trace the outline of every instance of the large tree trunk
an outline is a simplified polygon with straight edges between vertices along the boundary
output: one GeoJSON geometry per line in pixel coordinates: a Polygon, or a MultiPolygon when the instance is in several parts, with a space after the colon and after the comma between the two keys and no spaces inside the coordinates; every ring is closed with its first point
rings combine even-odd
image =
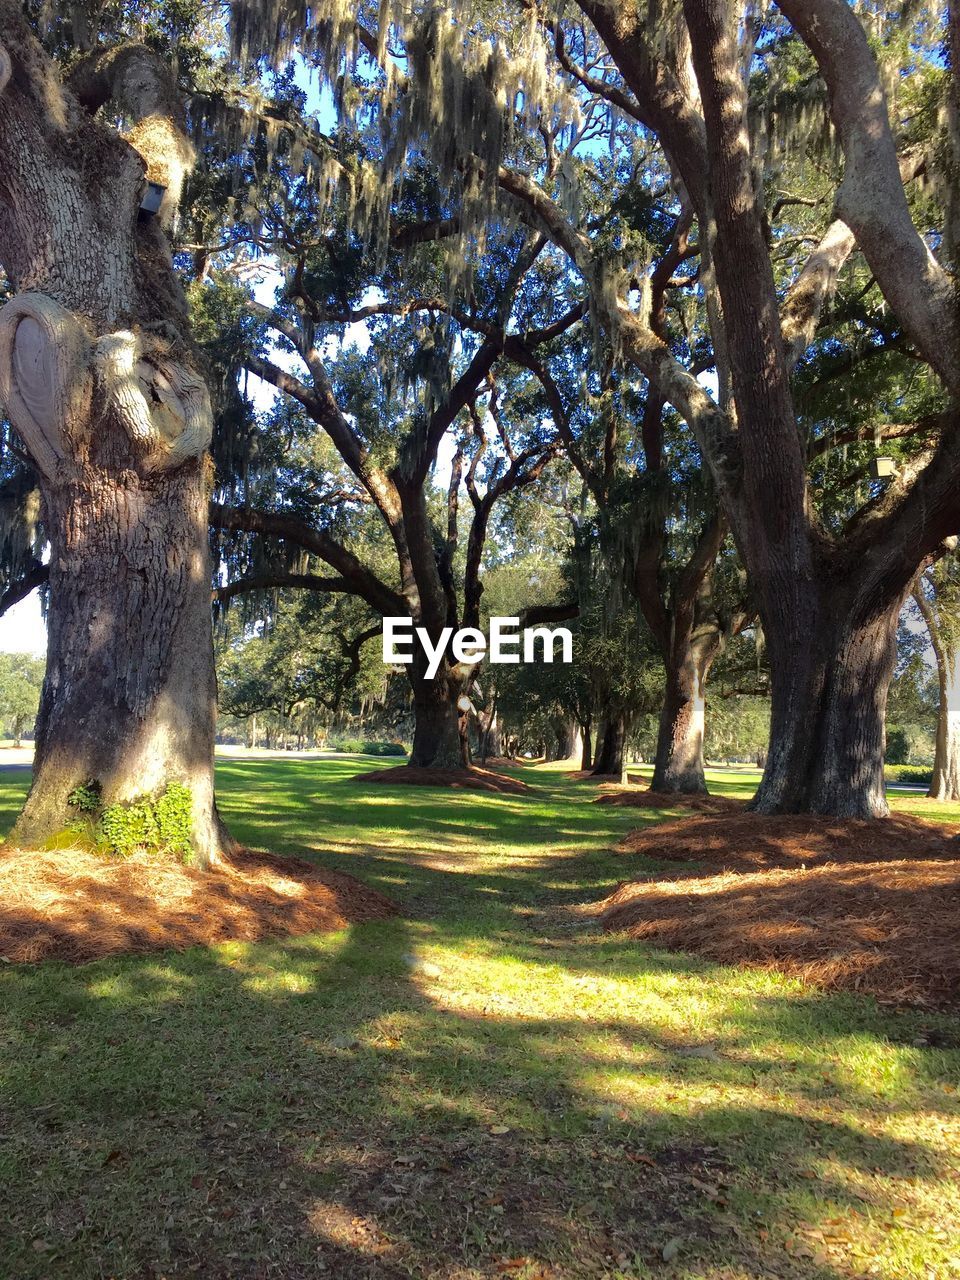
{"type": "Polygon", "coordinates": [[[570,719],[563,722],[556,730],[556,753],[554,759],[562,761],[575,760],[579,761],[582,756],[583,743],[580,729],[575,719],[570,719]]]}
{"type": "Polygon", "coordinates": [[[770,653],[772,705],[770,747],[764,775],[751,808],[766,814],[814,812],[848,818],[870,818],[888,815],[884,778],[885,721],[886,703],[896,655],[896,627],[905,592],[885,606],[877,604],[859,622],[840,594],[805,613],[781,614],[764,632],[770,653]]]}
{"type": "Polygon", "coordinates": [[[47,670],[38,722],[33,787],[11,838],[23,846],[38,846],[75,817],[67,798],[79,784],[96,782],[105,804],[130,800],[176,781],[190,787],[193,808],[192,839],[195,859],[204,866],[217,858],[222,835],[213,800],[213,741],[216,707],[207,548],[207,491],[204,462],[196,458],[179,469],[144,481],[131,471],[120,481],[93,472],[68,486],[45,488],[44,523],[51,543],[47,670]]]}
{"type": "Polygon", "coordinates": [[[434,680],[427,679],[425,673],[426,659],[415,653],[414,661],[406,668],[413,691],[415,725],[410,764],[421,767],[450,768],[463,768],[467,763],[464,751],[464,740],[460,730],[456,700],[462,690],[442,665],[434,680]]]}
{"type": "Polygon", "coordinates": [[[12,837],[22,844],[38,844],[57,832],[71,816],[66,797],[78,783],[96,782],[106,803],[145,795],[176,781],[191,788],[193,852],[200,865],[215,860],[224,839],[213,801],[214,688],[209,593],[207,451],[214,423],[208,390],[197,370],[185,297],[174,273],[163,228],[170,226],[192,155],[183,111],[168,67],[154,50],[133,44],[97,52],[74,66],[69,89],[31,34],[18,4],[0,0],[0,260],[15,294],[0,312],[0,400],[27,449],[38,476],[51,549],[48,664],[41,702],[34,783],[12,837]],[[161,177],[165,195],[157,218],[138,218],[146,170],[161,177]],[[121,114],[130,127],[127,141],[108,122],[121,114]]]}
{"type": "Polygon", "coordinates": [[[594,776],[614,775],[618,777],[622,774],[627,728],[626,717],[621,713],[615,713],[605,720],[598,735],[598,747],[592,771],[594,776]]]}
{"type": "Polygon", "coordinates": [[[931,785],[929,793],[930,797],[942,801],[960,801],[960,648],[952,649],[941,643],[937,651],[939,686],[939,701],[934,765],[931,785]]]}
{"type": "Polygon", "coordinates": [[[722,636],[718,628],[711,627],[692,638],[684,638],[666,659],[666,684],[658,731],[658,738],[651,789],[658,792],[674,792],[688,794],[706,793],[703,750],[705,726],[705,692],[708,672],[721,644],[722,636]]]}

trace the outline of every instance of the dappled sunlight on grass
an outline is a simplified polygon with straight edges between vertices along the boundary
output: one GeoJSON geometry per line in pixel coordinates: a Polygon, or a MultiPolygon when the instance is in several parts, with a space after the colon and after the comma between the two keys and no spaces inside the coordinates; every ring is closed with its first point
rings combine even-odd
{"type": "MultiPolygon", "coordinates": [[[[0,1156],[0,1254],[17,1280],[200,1275],[245,1280],[262,1275],[491,1280],[519,1256],[547,1268],[550,1277],[831,1280],[869,1274],[916,1280],[954,1276],[960,1214],[957,1020],[885,1009],[851,995],[823,995],[783,977],[623,943],[578,910],[639,867],[610,849],[628,831],[663,814],[594,804],[598,788],[549,771],[524,770],[529,796],[359,786],[350,780],[369,760],[219,761],[220,806],[242,842],[311,857],[357,876],[400,902],[404,918],[323,935],[68,967],[0,968],[0,1107],[10,1122],[0,1156]],[[792,1244],[819,1231],[823,1260],[814,1267],[792,1244]],[[679,1270],[661,1262],[666,1242],[684,1240],[679,1270]]],[[[0,784],[0,812],[14,813],[21,779],[0,784]]],[[[749,793],[750,774],[722,777],[727,794],[749,793]]]]}

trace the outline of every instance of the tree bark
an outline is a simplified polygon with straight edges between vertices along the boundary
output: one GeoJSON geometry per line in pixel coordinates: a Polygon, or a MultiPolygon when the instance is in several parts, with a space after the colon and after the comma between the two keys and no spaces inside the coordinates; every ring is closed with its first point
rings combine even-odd
{"type": "Polygon", "coordinates": [[[415,725],[410,764],[419,767],[446,768],[463,768],[467,764],[456,703],[462,689],[443,665],[433,680],[427,679],[424,673],[426,660],[420,655],[406,668],[413,692],[415,725]]]}
{"type": "Polygon", "coordinates": [[[705,695],[708,672],[724,641],[724,631],[714,599],[714,567],[727,529],[719,513],[714,513],[701,530],[695,549],[683,567],[671,591],[668,605],[663,602],[660,584],[663,542],[653,556],[639,557],[634,567],[633,588],[653,637],[657,640],[664,666],[665,686],[659,726],[652,790],[666,792],[707,793],[704,769],[705,695]]]}
{"type": "Polygon", "coordinates": [[[887,603],[871,601],[869,607],[860,609],[837,591],[825,594],[821,603],[796,614],[771,615],[764,632],[771,659],[771,741],[764,776],[751,808],[765,814],[811,812],[846,818],[870,818],[888,815],[883,771],[886,703],[896,656],[896,628],[906,590],[887,603]]]}
{"type": "Polygon", "coordinates": [[[705,696],[708,672],[723,640],[719,627],[707,627],[693,638],[687,639],[665,659],[666,685],[660,719],[653,777],[650,788],[655,791],[695,794],[707,792],[704,768],[705,696]]]}
{"type": "Polygon", "coordinates": [[[207,448],[213,431],[210,398],[196,365],[185,299],[173,271],[165,235],[192,152],[169,70],[156,53],[142,45],[102,51],[74,68],[76,93],[63,84],[12,0],[0,0],[0,260],[15,294],[0,312],[0,398],[37,471],[51,553],[47,670],[42,693],[33,786],[11,838],[21,845],[40,845],[72,819],[67,796],[80,783],[97,782],[106,803],[131,799],[177,781],[191,788],[193,858],[203,866],[216,860],[226,840],[213,800],[215,682],[209,597],[207,448]],[[162,167],[167,194],[157,219],[137,220],[144,178],[162,167]],[[115,96],[132,124],[126,139],[106,122],[115,96]]]}
{"type": "Polygon", "coordinates": [[[481,763],[485,763],[486,759],[490,757],[498,757],[503,755],[500,727],[495,705],[494,708],[484,716],[480,733],[480,749],[481,763]]]}
{"type": "Polygon", "coordinates": [[[582,753],[580,765],[581,771],[586,771],[591,769],[592,763],[592,735],[590,722],[581,725],[582,743],[582,753]]]}
{"type": "Polygon", "coordinates": [[[120,484],[101,474],[87,475],[64,487],[46,486],[43,519],[52,546],[47,671],[38,719],[33,787],[10,839],[23,846],[37,846],[74,817],[67,798],[78,785],[95,780],[106,805],[160,790],[172,779],[188,785],[192,796],[194,857],[204,865],[216,859],[223,837],[213,798],[213,742],[216,708],[206,531],[206,486],[202,460],[146,482],[130,472],[120,484]]]}
{"type": "Polygon", "coordinates": [[[582,756],[583,745],[579,726],[575,719],[570,719],[557,726],[556,737],[555,754],[552,758],[563,761],[572,760],[579,760],[582,756]]]}
{"type": "Polygon", "coordinates": [[[626,717],[621,713],[615,713],[603,722],[598,738],[598,748],[592,771],[593,776],[622,775],[627,729],[626,717]]]}

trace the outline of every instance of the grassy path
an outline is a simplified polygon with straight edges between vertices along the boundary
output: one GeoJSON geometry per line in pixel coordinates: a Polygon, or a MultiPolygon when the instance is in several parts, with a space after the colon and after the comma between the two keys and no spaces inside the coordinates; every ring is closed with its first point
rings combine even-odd
{"type": "MultiPolygon", "coordinates": [[[[367,765],[346,761],[226,762],[219,767],[224,813],[242,841],[283,852],[309,851],[381,888],[405,907],[406,919],[331,936],[65,967],[0,968],[0,1280],[191,1277],[520,1277],[682,1277],[688,1280],[867,1277],[939,1280],[960,1276],[960,1051],[960,1025],[952,1019],[885,1011],[858,997],[816,994],[778,976],[719,967],[606,938],[568,907],[600,896],[637,868],[608,850],[619,834],[656,815],[590,804],[596,790],[545,772],[524,771],[536,791],[524,798],[382,786],[363,791],[350,776],[367,765]]],[[[26,779],[0,777],[0,823],[10,823],[26,779]]]]}

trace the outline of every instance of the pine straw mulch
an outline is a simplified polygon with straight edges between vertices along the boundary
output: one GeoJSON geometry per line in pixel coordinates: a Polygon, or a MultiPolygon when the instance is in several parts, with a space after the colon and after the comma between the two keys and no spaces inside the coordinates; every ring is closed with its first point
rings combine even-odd
{"type": "Polygon", "coordinates": [[[76,849],[51,852],[0,851],[0,957],[11,963],[31,963],[53,959],[79,964],[113,954],[142,954],[160,950],[335,931],[352,924],[393,917],[399,909],[385,897],[346,874],[324,870],[307,861],[246,850],[235,853],[223,865],[204,873],[167,856],[142,853],[120,860],[76,849]]]}
{"type": "Polygon", "coordinates": [[[960,856],[960,842],[952,841],[953,829],[941,823],[899,814],[880,820],[839,819],[814,815],[767,816],[741,812],[736,816],[699,816],[660,823],[634,830],[615,846],[617,853],[638,853],[657,860],[708,862],[714,870],[751,871],[828,862],[873,862],[916,857],[956,859],[960,856]]]}
{"type": "Polygon", "coordinates": [[[606,930],[622,931],[666,949],[696,953],[717,962],[774,969],[822,987],[870,993],[883,1001],[955,1009],[960,1003],[960,847],[943,825],[901,816],[873,822],[812,817],[773,817],[746,815],[737,818],[695,817],[633,832],[617,848],[656,859],[707,862],[711,870],[687,869],[671,879],[628,881],[598,906],[606,930]]]}
{"type": "Polygon", "coordinates": [[[702,793],[690,794],[657,792],[648,788],[643,790],[619,788],[609,790],[596,798],[595,803],[647,809],[673,809],[680,808],[710,814],[742,812],[747,802],[738,798],[702,793]]]}
{"type": "Polygon", "coordinates": [[[401,765],[354,776],[350,781],[363,783],[367,782],[477,790],[506,794],[527,794],[531,789],[528,784],[518,779],[511,778],[491,770],[472,765],[464,769],[423,767],[410,765],[401,765]]]}

